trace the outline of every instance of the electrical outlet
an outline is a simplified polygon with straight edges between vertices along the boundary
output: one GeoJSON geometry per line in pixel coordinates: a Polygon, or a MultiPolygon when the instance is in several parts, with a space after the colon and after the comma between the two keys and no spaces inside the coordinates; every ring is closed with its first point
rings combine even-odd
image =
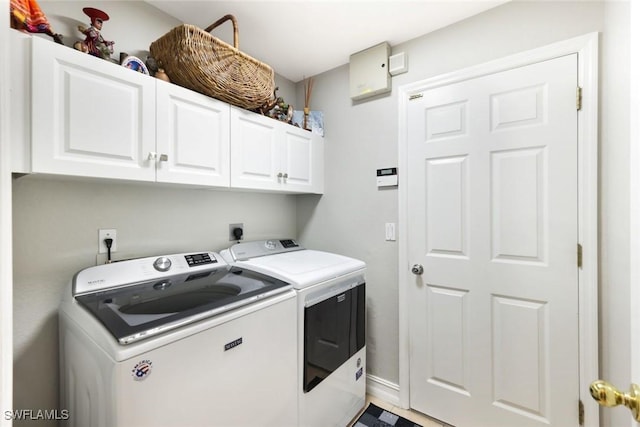
{"type": "Polygon", "coordinates": [[[112,253],[117,251],[117,229],[99,229],[98,234],[99,242],[98,240],[99,249],[99,253],[107,253],[108,251],[107,247],[104,241],[105,239],[110,238],[113,240],[111,248],[112,253]]]}
{"type": "Polygon", "coordinates": [[[234,224],[229,224],[229,241],[234,241],[243,240],[244,236],[244,228],[242,223],[238,223],[234,224]],[[238,239],[237,239],[234,234],[234,229],[238,228],[243,231],[242,232],[242,236],[238,239]]]}

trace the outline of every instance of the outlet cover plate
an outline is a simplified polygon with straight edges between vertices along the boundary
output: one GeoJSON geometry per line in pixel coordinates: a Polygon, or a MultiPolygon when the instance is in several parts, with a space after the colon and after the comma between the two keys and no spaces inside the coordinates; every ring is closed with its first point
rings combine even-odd
{"type": "Polygon", "coordinates": [[[107,253],[107,247],[104,241],[107,237],[113,239],[111,250],[112,254],[117,251],[117,229],[98,229],[98,237],[99,253],[107,253]]]}

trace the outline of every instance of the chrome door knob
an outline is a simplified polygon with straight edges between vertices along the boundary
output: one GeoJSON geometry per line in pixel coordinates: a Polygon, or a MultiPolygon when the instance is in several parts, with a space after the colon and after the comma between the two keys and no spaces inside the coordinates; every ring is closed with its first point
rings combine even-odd
{"type": "Polygon", "coordinates": [[[411,270],[413,274],[418,275],[422,275],[424,271],[424,269],[422,265],[418,264],[414,264],[411,270]]]}

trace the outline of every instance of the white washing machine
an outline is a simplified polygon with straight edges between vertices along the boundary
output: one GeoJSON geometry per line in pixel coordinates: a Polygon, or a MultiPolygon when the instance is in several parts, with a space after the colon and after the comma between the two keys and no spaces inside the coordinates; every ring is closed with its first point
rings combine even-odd
{"type": "Polygon", "coordinates": [[[303,427],[346,426],[365,405],[366,382],[365,301],[365,280],[366,264],[359,260],[332,253],[305,249],[292,240],[271,240],[239,243],[220,253],[226,260],[236,266],[253,270],[291,283],[297,293],[298,353],[298,378],[296,387],[298,395],[298,424],[303,427]]]}
{"type": "Polygon", "coordinates": [[[274,426],[292,426],[297,424],[297,396],[295,390],[297,379],[297,329],[294,320],[297,311],[296,294],[288,283],[264,274],[229,265],[217,253],[208,252],[137,259],[87,268],[77,273],[60,306],[60,328],[61,408],[68,410],[67,426],[149,427],[274,426]]]}

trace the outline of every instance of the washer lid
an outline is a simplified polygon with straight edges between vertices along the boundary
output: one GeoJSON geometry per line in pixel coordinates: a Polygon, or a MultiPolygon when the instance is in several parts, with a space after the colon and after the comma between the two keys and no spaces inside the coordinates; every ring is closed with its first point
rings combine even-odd
{"type": "Polygon", "coordinates": [[[313,250],[304,249],[295,251],[257,257],[242,261],[237,261],[235,265],[258,271],[291,283],[295,289],[300,289],[357,271],[364,270],[367,265],[362,261],[337,254],[313,250]]]}
{"type": "Polygon", "coordinates": [[[151,268],[155,273],[147,271],[140,272],[138,267],[154,263],[153,258],[148,258],[88,268],[78,273],[75,278],[74,289],[86,289],[95,285],[95,290],[77,293],[73,297],[78,304],[95,316],[121,344],[127,344],[226,312],[290,290],[291,284],[262,273],[236,266],[229,266],[224,261],[213,263],[212,259],[219,259],[216,254],[211,253],[206,263],[200,259],[190,256],[174,255],[156,258],[160,268],[151,268]],[[193,266],[182,269],[178,268],[182,259],[185,265],[191,262],[193,266]],[[167,260],[172,260],[176,270],[165,267],[167,260]],[[125,284],[113,279],[127,278],[131,281],[125,284]]]}

